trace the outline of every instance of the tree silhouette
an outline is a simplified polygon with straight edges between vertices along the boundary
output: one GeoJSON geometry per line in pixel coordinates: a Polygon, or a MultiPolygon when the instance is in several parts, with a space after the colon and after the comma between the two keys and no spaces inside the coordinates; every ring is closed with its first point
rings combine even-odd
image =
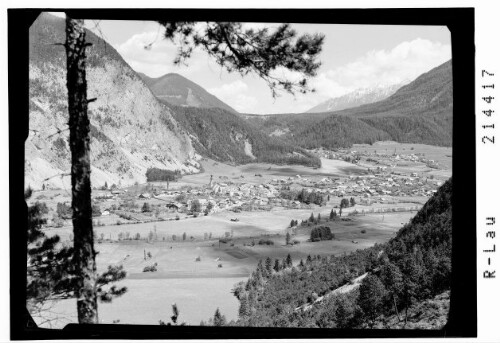
{"type": "Polygon", "coordinates": [[[320,34],[297,36],[297,32],[288,24],[282,24],[272,32],[269,28],[256,29],[245,28],[242,23],[234,22],[207,22],[202,29],[196,30],[194,22],[180,22],[158,21],[165,29],[164,37],[173,42],[180,41],[177,54],[174,60],[175,64],[185,63],[195,48],[201,48],[221,66],[229,72],[237,72],[243,76],[251,73],[255,74],[265,81],[271,90],[273,98],[277,96],[277,90],[283,90],[292,94],[296,92],[305,93],[312,90],[308,85],[308,78],[315,76],[321,64],[317,59],[321,52],[324,39],[324,35],[320,34]],[[276,72],[283,68],[303,74],[300,80],[291,81],[276,72]]]}
{"type": "Polygon", "coordinates": [[[66,16],[66,40],[65,44],[67,59],[66,63],[67,71],[68,105],[69,118],[71,162],[72,204],[73,215],[74,249],[73,263],[75,270],[75,293],[77,300],[78,323],[97,323],[97,295],[94,286],[97,280],[92,222],[90,172],[90,150],[89,121],[87,110],[89,100],[87,98],[86,63],[86,48],[89,44],[85,40],[84,20],[74,19],[66,16]]]}
{"type": "Polygon", "coordinates": [[[275,259],[274,265],[273,268],[276,272],[279,272],[281,269],[280,263],[279,259],[275,259]]]}
{"type": "MultiPolygon", "coordinates": [[[[178,22],[158,21],[165,29],[165,38],[173,41],[179,37],[179,49],[173,63],[183,63],[190,57],[194,47],[200,47],[220,65],[230,72],[236,71],[243,75],[254,73],[264,80],[271,90],[273,97],[277,97],[277,90],[283,90],[292,94],[297,91],[304,93],[311,90],[307,82],[309,78],[315,76],[320,64],[316,59],[321,52],[324,36],[319,34],[298,36],[288,23],[281,25],[271,33],[268,28],[258,29],[245,29],[241,23],[206,23],[202,31],[195,31],[195,22],[178,22]],[[278,75],[281,69],[285,69],[303,74],[300,80],[292,81],[278,75]]],[[[75,269],[75,290],[79,323],[97,323],[97,293],[94,287],[97,281],[91,205],[90,160],[90,122],[88,116],[88,106],[94,99],[87,99],[86,62],[86,49],[90,44],[85,41],[84,20],[74,19],[66,15],[66,40],[64,44],[66,51],[69,124],[70,134],[72,198],[74,244],[73,265],[75,269]]]]}
{"type": "Polygon", "coordinates": [[[342,209],[345,208],[349,207],[349,201],[347,199],[343,198],[342,199],[340,205],[339,216],[343,215],[342,214],[342,209]]]}
{"type": "MultiPolygon", "coordinates": [[[[61,241],[59,236],[55,235],[48,237],[43,230],[46,220],[42,216],[48,212],[47,205],[37,202],[28,208],[27,257],[27,280],[26,287],[28,309],[32,316],[48,320],[44,315],[45,304],[49,301],[74,298],[77,285],[76,270],[73,262],[74,256],[74,248],[61,241]]],[[[101,274],[97,274],[95,283],[93,287],[96,291],[96,299],[102,302],[111,302],[114,297],[120,296],[126,292],[127,287],[105,286],[112,284],[125,278],[126,274],[121,266],[108,266],[108,270],[101,274]]],[[[26,192],[25,196],[27,201],[31,192],[26,192]]]]}

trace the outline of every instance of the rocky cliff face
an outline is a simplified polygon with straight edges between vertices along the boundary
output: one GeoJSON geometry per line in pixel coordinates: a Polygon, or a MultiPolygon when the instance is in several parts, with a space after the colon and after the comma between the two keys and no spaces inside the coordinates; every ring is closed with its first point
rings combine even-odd
{"type": "MultiPolygon", "coordinates": [[[[87,30],[87,40],[93,44],[88,50],[87,78],[88,82],[88,98],[98,98],[95,102],[89,103],[89,116],[91,124],[91,141],[92,185],[99,187],[105,183],[125,186],[136,182],[144,182],[147,168],[154,167],[171,170],[180,170],[184,173],[191,173],[199,171],[199,165],[196,161],[197,157],[190,140],[184,129],[178,124],[167,107],[159,102],[142,80],[128,65],[112,47],[87,30]]],[[[26,150],[25,184],[37,189],[43,185],[51,187],[70,187],[70,153],[68,143],[68,125],[65,52],[63,47],[53,44],[65,42],[64,20],[43,13],[30,28],[30,57],[29,74],[30,104],[30,135],[25,144],[26,150]]]]}

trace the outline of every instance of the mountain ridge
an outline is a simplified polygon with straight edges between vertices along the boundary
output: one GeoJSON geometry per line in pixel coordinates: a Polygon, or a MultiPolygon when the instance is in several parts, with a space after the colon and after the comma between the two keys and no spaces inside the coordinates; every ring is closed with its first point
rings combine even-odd
{"type": "Polygon", "coordinates": [[[295,142],[300,146],[306,148],[318,148],[322,146],[330,148],[347,147],[356,143],[374,143],[381,135],[373,135],[366,129],[366,125],[372,128],[373,133],[383,133],[382,138],[404,143],[418,143],[442,146],[452,146],[453,101],[452,61],[450,60],[419,76],[413,81],[397,90],[394,94],[383,100],[373,103],[333,112],[280,114],[272,115],[255,115],[247,114],[242,116],[253,125],[269,135],[279,134],[282,139],[295,142]],[[349,139],[341,142],[327,132],[344,132],[349,139]]]}
{"type": "Polygon", "coordinates": [[[237,111],[207,91],[201,86],[181,75],[176,73],[168,73],[156,78],[149,77],[143,73],[138,73],[156,97],[162,101],[178,106],[188,106],[204,108],[221,108],[233,113],[237,113],[237,111]]]}
{"type": "Polygon", "coordinates": [[[304,113],[309,113],[328,112],[347,109],[359,106],[365,104],[371,103],[385,99],[391,95],[404,85],[408,83],[409,81],[396,84],[388,85],[380,85],[373,87],[358,88],[341,96],[331,98],[313,107],[304,113]]]}

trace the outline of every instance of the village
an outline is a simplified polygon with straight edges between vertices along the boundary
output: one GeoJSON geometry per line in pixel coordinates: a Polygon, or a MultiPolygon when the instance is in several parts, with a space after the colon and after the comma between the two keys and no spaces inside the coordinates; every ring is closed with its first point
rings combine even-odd
{"type": "MultiPolygon", "coordinates": [[[[323,167],[315,171],[300,166],[285,173],[275,166],[258,164],[252,167],[230,166],[214,161],[204,160],[205,173],[185,176],[174,182],[155,181],[120,188],[113,184],[95,185],[92,194],[94,213],[94,226],[120,225],[189,219],[221,213],[232,213],[232,220],[237,221],[240,212],[266,212],[280,210],[300,210],[322,208],[338,208],[343,198],[352,199],[356,205],[352,214],[368,212],[395,211],[412,211],[419,208],[437,189],[452,171],[446,169],[446,160],[425,159],[417,144],[406,148],[401,144],[395,147],[359,145],[349,149],[339,149],[332,151],[324,149],[313,151],[322,161],[323,167]],[[314,194],[316,201],[309,201],[307,197],[300,197],[299,193],[314,194]]],[[[50,212],[48,216],[47,227],[61,228],[70,225],[70,216],[59,210],[64,207],[68,212],[70,205],[69,193],[55,190],[47,190],[37,194],[33,200],[47,202],[50,212]]],[[[289,223],[283,223],[284,229],[289,223]]]]}
{"type": "Polygon", "coordinates": [[[414,172],[407,174],[393,172],[380,168],[362,175],[343,177],[329,177],[301,176],[274,178],[262,183],[245,183],[243,179],[235,181],[214,182],[212,177],[206,186],[191,186],[178,188],[174,186],[169,188],[162,182],[153,182],[141,187],[130,187],[126,189],[101,189],[94,192],[96,201],[100,204],[102,217],[115,213],[119,218],[116,223],[124,224],[131,222],[173,220],[185,219],[227,211],[238,213],[244,211],[269,211],[275,208],[286,209],[302,209],[315,208],[313,204],[288,197],[290,192],[304,192],[320,194],[324,201],[321,205],[331,204],[336,208],[342,198],[354,198],[357,204],[367,206],[374,204],[422,203],[435,192],[442,183],[441,180],[421,176],[414,172]]]}

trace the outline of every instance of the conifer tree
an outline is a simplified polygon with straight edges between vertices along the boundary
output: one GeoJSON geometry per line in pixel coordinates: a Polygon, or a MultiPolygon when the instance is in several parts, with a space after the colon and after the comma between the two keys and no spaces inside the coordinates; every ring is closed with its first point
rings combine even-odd
{"type": "Polygon", "coordinates": [[[403,288],[403,276],[398,266],[391,262],[388,262],[382,266],[381,271],[381,278],[388,292],[389,297],[389,301],[392,302],[391,308],[393,306],[396,314],[399,320],[400,320],[399,312],[397,304],[399,299],[401,296],[401,292],[403,288]]]}
{"type": "Polygon", "coordinates": [[[279,272],[281,270],[280,265],[280,263],[279,259],[275,259],[273,270],[274,268],[275,272],[279,272]]]}
{"type": "Polygon", "coordinates": [[[71,160],[72,206],[73,213],[72,217],[74,238],[74,257],[73,262],[75,270],[75,293],[77,300],[77,313],[79,323],[97,323],[98,319],[97,308],[97,295],[94,287],[97,281],[94,242],[92,222],[90,174],[90,124],[87,112],[87,108],[90,101],[87,97],[86,64],[86,49],[88,44],[85,39],[84,21],[80,19],[76,20],[66,16],[66,40],[64,44],[67,58],[66,64],[67,73],[68,102],[71,160]]]}
{"type": "Polygon", "coordinates": [[[217,308],[214,314],[213,321],[213,325],[216,326],[222,326],[226,325],[226,319],[224,315],[222,315],[219,309],[220,308],[217,308]]]}
{"type": "Polygon", "coordinates": [[[311,213],[311,215],[309,219],[309,222],[314,222],[315,218],[313,213],[311,213]]]}
{"type": "MultiPolygon", "coordinates": [[[[321,63],[317,59],[322,49],[324,34],[307,34],[300,36],[287,24],[281,24],[276,30],[244,28],[241,22],[207,22],[202,30],[195,30],[196,22],[174,22],[160,19],[159,24],[165,28],[164,38],[179,43],[174,63],[184,63],[191,55],[194,48],[201,48],[221,66],[229,72],[237,71],[242,75],[254,73],[266,82],[275,98],[279,89],[292,94],[296,92],[305,93],[312,90],[308,84],[308,79],[316,75],[321,63]],[[299,73],[303,76],[297,80],[290,80],[275,73],[282,68],[299,73]]],[[[66,16],[66,40],[64,44],[66,55],[68,102],[71,160],[71,173],[74,246],[74,261],[78,319],[80,323],[97,323],[97,299],[95,286],[97,277],[96,270],[91,204],[90,163],[90,122],[88,116],[88,106],[94,99],[87,99],[86,62],[86,47],[92,44],[86,42],[84,23],[83,19],[72,19],[70,10],[66,16]]]]}
{"type": "Polygon", "coordinates": [[[359,294],[358,303],[360,307],[363,312],[364,317],[368,320],[368,324],[372,327],[376,318],[380,313],[384,298],[386,294],[386,290],[383,284],[377,276],[373,275],[369,275],[364,278],[361,285],[359,289],[359,294]]]}
{"type": "Polygon", "coordinates": [[[242,319],[248,316],[249,316],[250,312],[248,300],[248,296],[246,295],[244,295],[240,300],[240,305],[238,315],[239,313],[239,318],[242,319]]]}

